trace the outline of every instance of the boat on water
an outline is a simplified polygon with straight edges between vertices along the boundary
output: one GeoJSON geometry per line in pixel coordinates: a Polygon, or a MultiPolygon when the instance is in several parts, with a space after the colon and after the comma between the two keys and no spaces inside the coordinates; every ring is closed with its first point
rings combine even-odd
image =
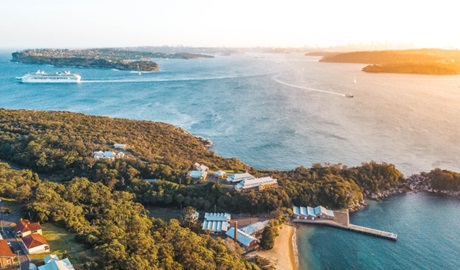
{"type": "Polygon", "coordinates": [[[345,94],[345,97],[349,98],[353,98],[355,96],[352,94],[345,94]]]}
{"type": "Polygon", "coordinates": [[[57,72],[54,74],[49,74],[43,71],[38,70],[36,73],[29,73],[21,77],[16,77],[23,83],[79,83],[81,80],[81,76],[77,74],[66,71],[57,72]]]}

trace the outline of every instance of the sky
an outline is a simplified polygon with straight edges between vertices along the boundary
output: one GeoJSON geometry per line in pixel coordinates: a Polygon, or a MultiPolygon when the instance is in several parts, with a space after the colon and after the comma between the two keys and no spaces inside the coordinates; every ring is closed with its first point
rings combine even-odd
{"type": "Polygon", "coordinates": [[[454,0],[389,0],[385,1],[359,0],[286,0],[280,1],[262,0],[161,0],[77,0],[0,0],[0,48],[59,48],[149,46],[242,47],[323,47],[353,44],[411,44],[416,47],[460,48],[460,35],[458,31],[460,24],[460,13],[454,0]]]}

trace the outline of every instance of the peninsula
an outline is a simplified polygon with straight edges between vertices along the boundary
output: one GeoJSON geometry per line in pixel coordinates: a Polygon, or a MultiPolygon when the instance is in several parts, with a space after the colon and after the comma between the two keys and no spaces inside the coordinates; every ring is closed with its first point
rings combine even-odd
{"type": "Polygon", "coordinates": [[[106,68],[133,71],[159,71],[159,65],[151,60],[155,58],[182,59],[209,58],[213,56],[203,54],[185,53],[173,53],[149,52],[125,49],[111,48],[106,48],[102,49],[84,49],[80,50],[58,49],[30,49],[12,53],[12,61],[15,62],[30,64],[46,64],[53,65],[57,67],[70,67],[68,66],[87,68],[106,68]]]}
{"type": "Polygon", "coordinates": [[[375,51],[348,52],[346,53],[324,54],[320,62],[349,63],[355,63],[370,64],[362,69],[364,72],[381,73],[395,73],[418,74],[441,75],[451,75],[460,74],[460,50],[426,49],[415,49],[413,50],[397,50],[375,51]]]}
{"type": "MultiPolygon", "coordinates": [[[[252,262],[240,255],[261,243],[261,247],[273,248],[276,226],[283,226],[276,248],[271,252],[260,252],[260,256],[272,259],[277,266],[284,265],[295,270],[295,250],[292,246],[293,228],[283,223],[293,212],[293,205],[322,205],[331,209],[344,209],[357,210],[365,204],[364,197],[376,198],[404,192],[417,186],[440,190],[459,191],[460,175],[454,172],[436,171],[409,181],[392,164],[371,162],[354,167],[315,164],[310,168],[298,167],[288,171],[262,170],[251,167],[237,159],[221,157],[212,152],[205,141],[181,129],[165,123],[124,119],[56,111],[8,110],[0,108],[0,197],[13,200],[26,207],[30,219],[63,227],[80,243],[86,245],[90,254],[84,263],[87,269],[140,269],[144,265],[157,265],[161,268],[182,269],[256,269],[257,262],[252,262]],[[219,232],[213,236],[201,227],[195,209],[205,212],[220,211],[239,216],[238,224],[242,225],[244,220],[252,223],[257,215],[270,220],[259,240],[245,232],[250,243],[237,243],[219,232]],[[185,209],[180,218],[167,221],[148,215],[147,208],[185,209]],[[238,190],[234,184],[238,177],[243,186],[278,178],[276,185],[238,190]],[[201,175],[192,176],[192,168],[201,175]],[[145,255],[144,250],[150,250],[153,254],[145,255]],[[225,180],[223,172],[231,174],[225,180]],[[140,262],[131,261],[135,256],[140,262]],[[135,263],[136,268],[126,267],[135,263]],[[209,171],[210,177],[202,176],[209,171]],[[130,242],[124,239],[139,239],[130,242]]],[[[347,226],[351,230],[369,231],[368,229],[347,226]]]]}

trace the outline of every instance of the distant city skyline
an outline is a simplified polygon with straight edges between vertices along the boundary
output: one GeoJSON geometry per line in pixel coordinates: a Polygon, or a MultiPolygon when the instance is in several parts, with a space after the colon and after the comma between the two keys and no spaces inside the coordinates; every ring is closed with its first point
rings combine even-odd
{"type": "Polygon", "coordinates": [[[460,37],[455,31],[460,22],[454,1],[440,0],[436,1],[430,0],[409,3],[392,0],[378,2],[374,1],[356,0],[304,1],[300,0],[268,1],[252,0],[216,1],[206,0],[188,1],[182,0],[160,1],[133,0],[129,1],[111,0],[84,0],[76,1],[54,0],[5,0],[0,2],[0,48],[57,48],[155,46],[233,47],[329,47],[351,45],[384,45],[393,46],[397,48],[407,46],[415,47],[460,48],[460,37]]]}

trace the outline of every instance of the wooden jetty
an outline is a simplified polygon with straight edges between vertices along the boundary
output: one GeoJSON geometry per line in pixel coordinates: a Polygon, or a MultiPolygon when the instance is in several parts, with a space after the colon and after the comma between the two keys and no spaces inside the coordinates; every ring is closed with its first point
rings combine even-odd
{"type": "Polygon", "coordinates": [[[389,232],[374,229],[366,227],[356,225],[348,223],[348,212],[344,212],[334,211],[335,216],[341,216],[347,215],[346,221],[342,222],[334,220],[318,219],[313,220],[303,219],[293,219],[292,221],[295,223],[301,223],[312,224],[325,225],[347,230],[353,231],[366,234],[383,238],[395,241],[397,240],[397,234],[389,232]]]}

